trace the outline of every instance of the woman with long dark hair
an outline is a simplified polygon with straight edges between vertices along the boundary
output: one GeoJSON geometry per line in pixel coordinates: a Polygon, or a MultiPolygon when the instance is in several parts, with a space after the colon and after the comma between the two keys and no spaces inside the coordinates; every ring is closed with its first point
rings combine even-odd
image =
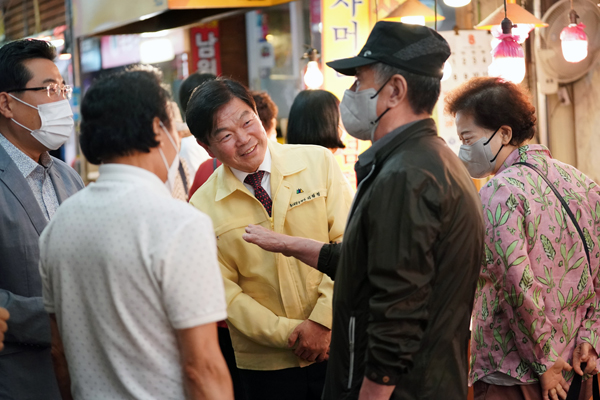
{"type": "Polygon", "coordinates": [[[309,144],[323,146],[335,152],[338,148],[346,148],[340,138],[342,130],[340,121],[339,102],[336,96],[329,92],[324,90],[304,90],[297,95],[290,110],[287,133],[287,144],[309,144]]]}

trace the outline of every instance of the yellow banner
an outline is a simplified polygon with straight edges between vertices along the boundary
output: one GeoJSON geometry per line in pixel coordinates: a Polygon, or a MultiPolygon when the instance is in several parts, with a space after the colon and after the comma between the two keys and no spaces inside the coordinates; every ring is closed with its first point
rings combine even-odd
{"type": "Polygon", "coordinates": [[[327,61],[356,56],[365,43],[371,30],[369,14],[369,0],[322,0],[322,59],[324,67],[324,89],[333,93],[341,99],[345,90],[353,84],[354,78],[341,75],[325,65],[327,61]]]}
{"type": "MultiPolygon", "coordinates": [[[[357,55],[366,42],[371,29],[369,14],[369,0],[322,0],[322,58],[324,71],[324,83],[323,88],[333,93],[341,100],[345,90],[351,88],[355,78],[341,75],[325,65],[326,62],[357,55]]],[[[356,188],[356,180],[354,167],[359,155],[370,146],[370,142],[357,140],[346,134],[343,138],[346,148],[336,152],[335,156],[344,174],[351,184],[356,188]]]]}

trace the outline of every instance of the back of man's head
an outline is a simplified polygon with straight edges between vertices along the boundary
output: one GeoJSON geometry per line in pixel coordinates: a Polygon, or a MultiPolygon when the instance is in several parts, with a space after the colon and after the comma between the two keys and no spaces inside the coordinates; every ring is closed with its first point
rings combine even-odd
{"type": "Polygon", "coordinates": [[[56,56],[56,50],[49,42],[41,40],[28,39],[11,42],[5,45],[0,48],[0,92],[5,92],[12,89],[23,88],[33,77],[30,71],[25,67],[25,62],[31,59],[36,59],[41,58],[53,61],[56,56]]]}
{"type": "Polygon", "coordinates": [[[155,137],[153,126],[155,116],[170,130],[172,122],[169,114],[168,103],[171,97],[161,82],[162,74],[155,67],[140,65],[121,72],[103,77],[94,83],[87,92],[81,104],[81,113],[82,117],[80,143],[82,152],[91,163],[98,164],[105,162],[115,157],[130,155],[136,152],[148,152],[159,144],[155,137]]]}
{"type": "Polygon", "coordinates": [[[201,142],[207,145],[214,130],[218,111],[236,97],[247,105],[257,114],[255,102],[249,90],[242,84],[234,80],[221,78],[216,79],[205,83],[194,91],[189,101],[186,114],[186,120],[192,134],[201,142]]]}
{"type": "Polygon", "coordinates": [[[194,73],[187,77],[182,83],[180,87],[179,95],[180,105],[184,115],[186,112],[189,100],[194,90],[205,82],[210,81],[216,79],[215,75],[208,73],[194,73]]]}

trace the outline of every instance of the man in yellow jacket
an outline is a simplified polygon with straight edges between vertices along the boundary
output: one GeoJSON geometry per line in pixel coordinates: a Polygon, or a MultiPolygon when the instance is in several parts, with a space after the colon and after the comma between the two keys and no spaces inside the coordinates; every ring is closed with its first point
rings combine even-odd
{"type": "Polygon", "coordinates": [[[341,240],[353,193],[329,150],[316,146],[281,145],[268,140],[257,114],[252,96],[243,85],[229,79],[218,79],[200,86],[191,97],[186,116],[191,132],[211,155],[224,163],[195,194],[189,202],[212,218],[217,240],[219,262],[224,279],[228,308],[228,323],[243,387],[249,400],[297,400],[320,399],[323,386],[328,355],[332,317],[331,307],[333,283],[328,277],[295,259],[268,252],[244,241],[242,235],[249,224],[260,225],[276,232],[328,242],[341,240]]]}

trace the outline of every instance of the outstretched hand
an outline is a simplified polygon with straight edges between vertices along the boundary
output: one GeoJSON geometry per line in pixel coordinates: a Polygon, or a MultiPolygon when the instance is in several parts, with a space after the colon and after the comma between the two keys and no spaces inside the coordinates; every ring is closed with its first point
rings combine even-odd
{"type": "Polygon", "coordinates": [[[286,247],[284,241],[285,235],[274,232],[258,225],[249,225],[245,228],[245,232],[242,236],[243,239],[248,242],[254,244],[267,251],[278,253],[284,253],[286,247]]]}
{"type": "Polygon", "coordinates": [[[543,400],[553,400],[566,399],[570,384],[567,383],[562,374],[563,371],[570,371],[574,368],[559,356],[554,365],[550,367],[547,371],[540,376],[540,383],[542,390],[542,394],[543,400]]]}

